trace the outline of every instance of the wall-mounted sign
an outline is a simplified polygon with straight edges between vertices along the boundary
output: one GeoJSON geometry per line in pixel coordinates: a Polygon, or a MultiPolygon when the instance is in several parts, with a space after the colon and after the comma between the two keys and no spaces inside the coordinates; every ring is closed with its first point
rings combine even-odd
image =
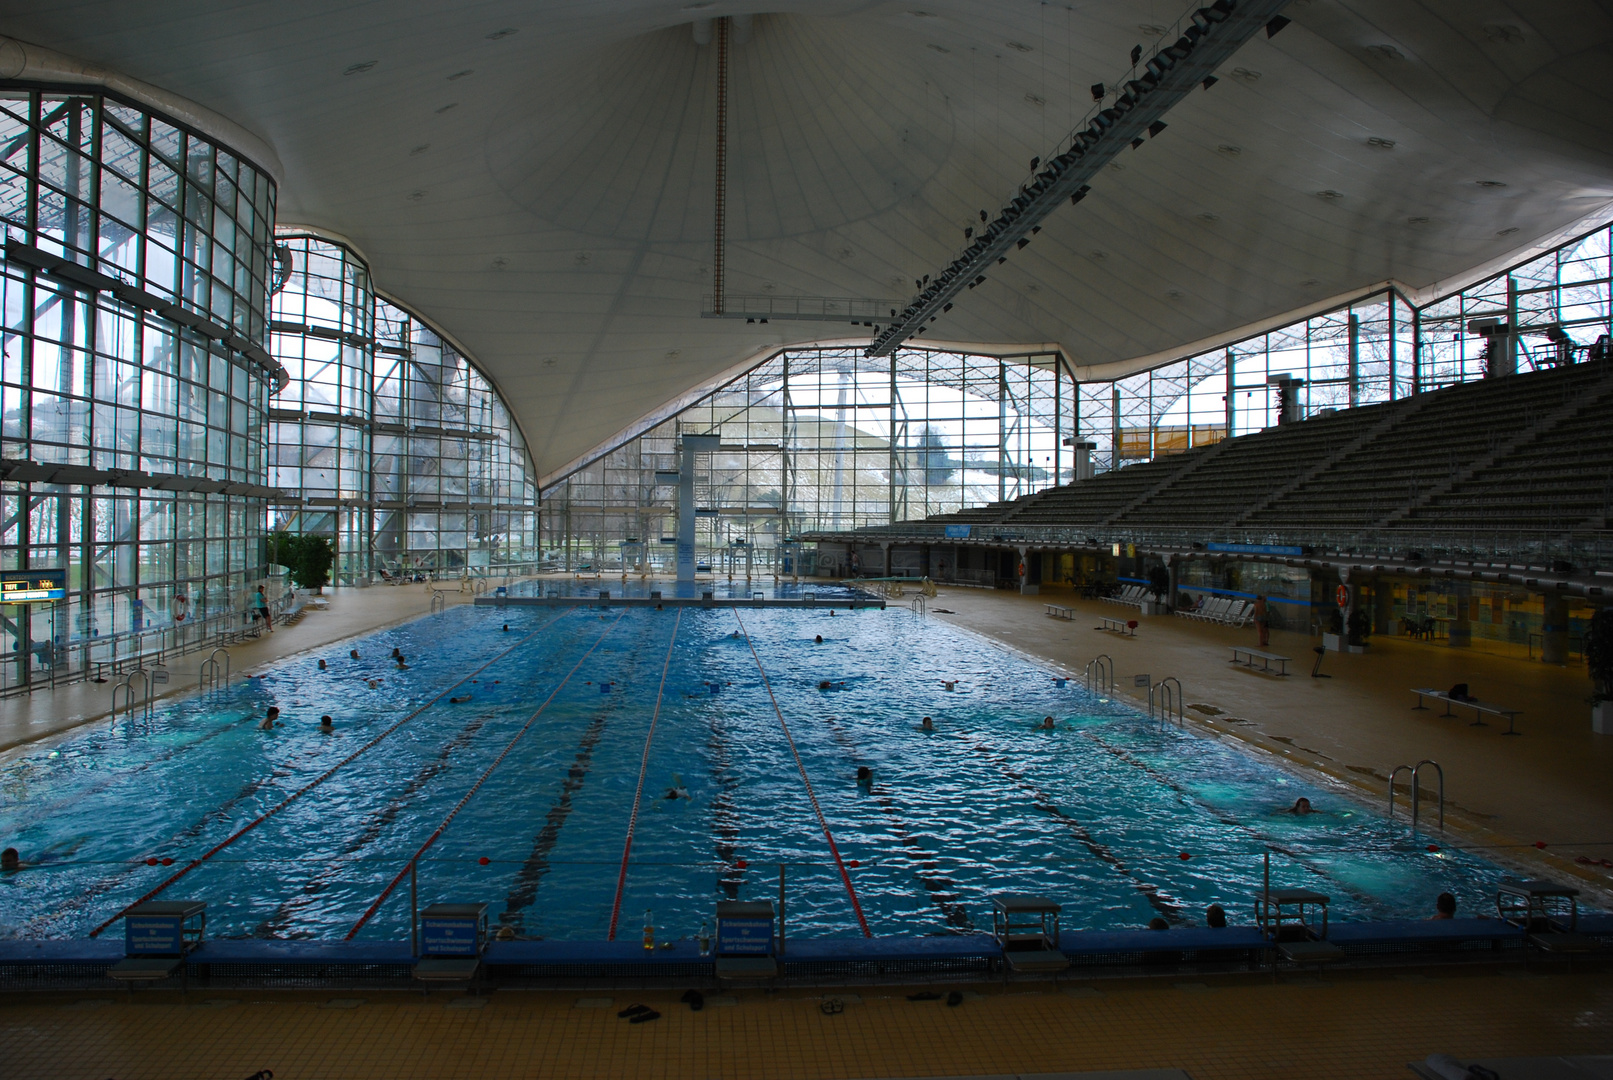
{"type": "Polygon", "coordinates": [[[11,570],[0,572],[0,604],[49,602],[66,599],[66,571],[59,569],[30,569],[26,570],[11,570]]]}
{"type": "Polygon", "coordinates": [[[1299,556],[1304,554],[1304,548],[1296,546],[1225,543],[1212,542],[1205,545],[1206,551],[1241,554],[1299,556]]]}

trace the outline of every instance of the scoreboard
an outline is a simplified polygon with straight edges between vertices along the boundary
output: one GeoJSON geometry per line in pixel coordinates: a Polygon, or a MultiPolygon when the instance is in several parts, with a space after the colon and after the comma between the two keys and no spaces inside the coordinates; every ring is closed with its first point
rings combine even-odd
{"type": "Polygon", "coordinates": [[[49,602],[67,599],[66,571],[59,569],[0,570],[0,604],[49,602]]]}

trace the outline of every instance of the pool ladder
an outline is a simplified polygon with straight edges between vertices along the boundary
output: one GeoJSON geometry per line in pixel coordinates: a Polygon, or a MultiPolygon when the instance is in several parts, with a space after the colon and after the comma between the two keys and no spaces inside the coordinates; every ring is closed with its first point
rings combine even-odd
{"type": "Polygon", "coordinates": [[[231,657],[225,648],[216,648],[199,668],[199,691],[213,692],[226,688],[230,680],[231,657]]]}
{"type": "Polygon", "coordinates": [[[1100,654],[1087,664],[1085,672],[1087,690],[1111,693],[1115,690],[1113,659],[1106,654],[1100,654]]]}
{"type": "Polygon", "coordinates": [[[915,595],[911,600],[909,606],[911,611],[916,614],[922,616],[927,615],[927,607],[925,595],[922,592],[915,595]]]}
{"type": "Polygon", "coordinates": [[[1388,804],[1388,817],[1393,820],[1395,797],[1395,780],[1403,770],[1410,773],[1412,827],[1415,832],[1418,825],[1420,793],[1418,774],[1421,767],[1428,764],[1435,768],[1438,780],[1438,813],[1439,829],[1443,832],[1444,781],[1443,770],[1439,763],[1430,759],[1423,759],[1414,766],[1400,765],[1394,768],[1389,779],[1388,804]]]}
{"type": "Polygon", "coordinates": [[[1180,682],[1174,677],[1167,677],[1149,686],[1149,713],[1151,720],[1157,714],[1162,726],[1170,721],[1173,711],[1178,728],[1185,728],[1185,718],[1183,710],[1183,693],[1180,682]]]}
{"type": "Polygon", "coordinates": [[[430,603],[430,612],[435,613],[445,611],[447,602],[445,594],[441,591],[433,590],[430,603]]]}
{"type": "Polygon", "coordinates": [[[149,719],[152,714],[152,680],[149,672],[142,667],[133,670],[119,683],[113,687],[111,721],[115,727],[121,712],[128,722],[136,719],[135,711],[137,703],[133,682],[136,677],[140,679],[143,691],[143,697],[138,703],[141,710],[139,719],[149,719]],[[123,692],[122,703],[123,707],[120,711],[120,691],[123,692]]]}

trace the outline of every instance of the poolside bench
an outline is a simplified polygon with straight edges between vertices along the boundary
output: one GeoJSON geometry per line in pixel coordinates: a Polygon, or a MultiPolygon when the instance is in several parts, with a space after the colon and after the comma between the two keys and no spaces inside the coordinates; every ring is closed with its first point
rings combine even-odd
{"type": "Polygon", "coordinates": [[[1094,629],[1114,632],[1123,636],[1135,636],[1136,621],[1117,617],[1100,617],[1100,625],[1094,629]]]}
{"type": "Polygon", "coordinates": [[[1073,620],[1075,613],[1074,609],[1070,607],[1051,603],[1045,603],[1044,606],[1045,613],[1050,617],[1068,620],[1073,620]]]}
{"type": "Polygon", "coordinates": [[[1468,726],[1488,726],[1483,719],[1483,715],[1493,715],[1508,720],[1509,728],[1505,735],[1520,735],[1515,730],[1515,719],[1522,711],[1492,703],[1471,699],[1450,698],[1448,691],[1441,691],[1430,688],[1412,688],[1411,692],[1417,696],[1418,704],[1411,711],[1426,711],[1429,707],[1423,703],[1426,698],[1445,701],[1445,710],[1440,716],[1445,717],[1454,716],[1452,705],[1459,705],[1471,708],[1475,713],[1475,720],[1468,726]]]}
{"type": "Polygon", "coordinates": [[[1261,660],[1263,672],[1283,677],[1289,676],[1285,666],[1292,658],[1262,650],[1240,646],[1231,646],[1232,658],[1230,662],[1240,664],[1253,670],[1255,660],[1261,660]],[[1271,666],[1275,662],[1279,669],[1273,673],[1271,666]],[[1249,659],[1240,661],[1240,655],[1249,659]]]}

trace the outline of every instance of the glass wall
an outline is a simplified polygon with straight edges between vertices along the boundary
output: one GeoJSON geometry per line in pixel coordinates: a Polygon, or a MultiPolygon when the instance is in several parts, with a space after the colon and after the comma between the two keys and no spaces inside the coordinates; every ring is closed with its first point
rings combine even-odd
{"type": "Polygon", "coordinates": [[[1386,401],[1494,374],[1543,368],[1585,360],[1610,331],[1610,243],[1613,233],[1605,225],[1541,256],[1417,308],[1394,290],[1368,295],[1345,306],[1236,343],[1117,380],[1083,383],[1079,389],[1078,434],[1093,443],[1097,469],[1113,468],[1266,428],[1278,423],[1278,377],[1298,380],[1294,398],[1300,415],[1386,401]]]}
{"type": "Polygon", "coordinates": [[[543,522],[546,557],[568,567],[616,562],[625,541],[644,541],[654,566],[671,559],[676,489],[656,483],[655,471],[676,471],[678,438],[683,433],[718,435],[721,448],[696,462],[697,547],[705,558],[744,547],[747,558],[769,562],[780,540],[813,529],[847,529],[930,515],[1029,493],[1073,478],[1072,449],[1064,444],[1074,419],[1073,383],[1051,356],[991,357],[902,348],[891,357],[868,358],[861,349],[807,349],[781,353],[544,491],[543,522]]]}
{"type": "Polygon", "coordinates": [[[288,237],[275,246],[282,282],[272,298],[271,348],[291,379],[270,410],[269,483],[292,498],[272,504],[272,528],[295,533],[313,533],[331,537],[338,551],[332,577],[343,584],[367,578],[370,568],[371,483],[370,478],[375,301],[366,265],[340,245],[311,237],[288,237]]]}
{"type": "Polygon", "coordinates": [[[5,479],[0,489],[0,569],[65,569],[70,597],[57,605],[10,605],[0,610],[3,686],[29,681],[56,667],[138,649],[149,636],[233,616],[260,569],[265,401],[274,384],[274,364],[263,348],[274,189],[267,175],[222,147],[113,96],[0,85],[0,215],[7,241],[0,272],[5,317],[0,365],[0,448],[5,479]]]}
{"type": "Polygon", "coordinates": [[[270,507],[272,528],[329,536],[339,552],[332,576],[341,584],[368,580],[373,571],[407,575],[519,569],[536,561],[537,492],[520,433],[491,383],[460,354],[405,309],[376,297],[365,263],[342,245],[313,237],[287,235],[277,244],[277,258],[285,268],[284,285],[274,295],[272,333],[275,353],[292,378],[271,412],[270,484],[286,493],[270,507]]]}

